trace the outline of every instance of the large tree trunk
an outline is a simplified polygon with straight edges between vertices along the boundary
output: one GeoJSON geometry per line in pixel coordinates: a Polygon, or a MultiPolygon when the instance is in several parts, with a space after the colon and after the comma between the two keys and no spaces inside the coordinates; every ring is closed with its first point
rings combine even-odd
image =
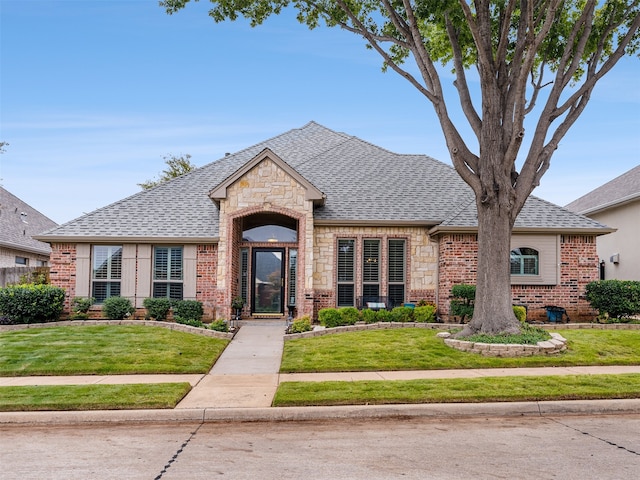
{"type": "Polygon", "coordinates": [[[498,195],[493,201],[483,203],[478,200],[478,258],[475,306],[472,320],[459,335],[464,336],[476,333],[496,334],[501,332],[520,333],[520,324],[513,313],[511,293],[510,274],[510,258],[512,225],[510,207],[507,199],[502,195],[498,195]]]}

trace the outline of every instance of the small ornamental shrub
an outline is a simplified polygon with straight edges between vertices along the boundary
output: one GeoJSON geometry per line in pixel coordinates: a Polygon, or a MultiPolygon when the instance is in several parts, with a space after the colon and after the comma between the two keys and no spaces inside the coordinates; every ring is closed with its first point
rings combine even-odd
{"type": "Polygon", "coordinates": [[[167,298],[145,298],[143,301],[143,305],[147,312],[148,317],[158,321],[162,321],[166,320],[172,305],[172,301],[167,298]]]}
{"type": "Polygon", "coordinates": [[[342,318],[341,325],[353,325],[360,320],[360,313],[357,308],[353,307],[344,307],[339,309],[340,314],[342,318]]]}
{"type": "Polygon", "coordinates": [[[178,320],[194,320],[198,322],[201,322],[204,312],[202,302],[195,300],[179,300],[174,303],[173,308],[174,319],[179,323],[185,323],[178,320]]]}
{"type": "Polygon", "coordinates": [[[309,316],[304,316],[294,320],[292,324],[290,325],[288,333],[301,333],[313,330],[312,329],[311,322],[309,316]]]}
{"type": "Polygon", "coordinates": [[[319,321],[322,326],[329,328],[333,328],[342,325],[342,316],[338,309],[334,308],[327,308],[319,310],[318,315],[319,321]]]}
{"type": "Polygon", "coordinates": [[[461,321],[469,320],[473,315],[476,286],[473,285],[459,284],[453,286],[451,292],[452,299],[450,301],[450,315],[460,317],[461,321]]]}
{"type": "Polygon", "coordinates": [[[0,325],[13,325],[14,323],[12,319],[8,317],[4,316],[0,316],[0,325]]]}
{"type": "Polygon", "coordinates": [[[24,324],[57,321],[59,319],[64,307],[65,295],[65,290],[59,287],[43,284],[23,284],[8,286],[4,288],[0,288],[0,314],[8,317],[17,324],[24,324]]]}
{"type": "Polygon", "coordinates": [[[428,304],[423,306],[417,306],[414,310],[414,321],[420,323],[434,323],[436,320],[436,306],[428,304]]]}
{"type": "Polygon", "coordinates": [[[408,322],[412,322],[414,318],[414,309],[410,307],[400,306],[402,307],[397,307],[393,308],[391,312],[392,318],[394,322],[401,322],[403,323],[408,322]]]}
{"type": "Polygon", "coordinates": [[[209,329],[220,332],[228,332],[229,328],[227,322],[224,320],[216,320],[209,325],[209,329]]]}
{"type": "Polygon", "coordinates": [[[117,296],[113,296],[104,300],[102,308],[103,316],[108,319],[112,319],[119,320],[127,318],[135,313],[135,309],[129,299],[127,298],[117,296]]]}
{"type": "Polygon", "coordinates": [[[379,322],[392,322],[393,320],[393,316],[391,312],[385,309],[381,309],[376,312],[377,320],[379,322]]]}
{"type": "Polygon", "coordinates": [[[640,314],[640,282],[636,281],[606,280],[592,282],[586,285],[586,297],[593,308],[599,311],[600,316],[618,318],[629,317],[640,314]]]}
{"type": "Polygon", "coordinates": [[[88,319],[89,317],[88,311],[95,301],[93,297],[86,298],[82,297],[75,297],[72,301],[72,313],[69,317],[73,320],[81,320],[88,319]]]}
{"type": "Polygon", "coordinates": [[[527,315],[527,311],[525,307],[523,306],[513,306],[513,311],[517,319],[522,323],[526,322],[527,315]]]}
{"type": "Polygon", "coordinates": [[[378,320],[377,312],[373,310],[369,309],[363,309],[361,313],[362,320],[367,324],[376,323],[378,320]]]}

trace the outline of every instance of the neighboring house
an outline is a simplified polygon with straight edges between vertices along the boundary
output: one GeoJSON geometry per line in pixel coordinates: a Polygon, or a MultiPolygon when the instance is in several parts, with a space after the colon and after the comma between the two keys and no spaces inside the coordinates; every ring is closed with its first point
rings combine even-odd
{"type": "Polygon", "coordinates": [[[32,267],[48,265],[51,249],[49,244],[32,238],[35,235],[54,228],[57,224],[0,186],[0,268],[7,267],[32,267]]]}
{"type": "Polygon", "coordinates": [[[640,164],[627,172],[597,188],[567,205],[566,208],[574,212],[581,214],[617,229],[615,233],[597,238],[597,252],[600,259],[603,271],[602,279],[634,280],[640,281],[640,250],[637,244],[640,234],[640,164]]]}
{"type": "MultiPolygon", "coordinates": [[[[388,306],[423,300],[437,302],[440,315],[447,318],[452,285],[476,282],[477,233],[474,195],[452,167],[423,155],[396,154],[349,135],[338,133],[313,122],[218,160],[147,191],[143,191],[56,228],[37,238],[52,243],[51,282],[67,289],[70,298],[93,296],[100,302],[113,294],[130,298],[140,310],[144,299],[151,296],[201,300],[209,317],[230,318],[232,298],[240,296],[245,300],[244,318],[284,317],[292,310],[295,316],[309,315],[316,319],[319,308],[384,303],[388,306]]],[[[546,305],[565,306],[572,320],[594,314],[584,299],[584,285],[599,277],[595,237],[612,231],[599,223],[534,197],[528,200],[513,230],[511,261],[514,304],[527,304],[530,318],[544,318],[546,305]]]]}

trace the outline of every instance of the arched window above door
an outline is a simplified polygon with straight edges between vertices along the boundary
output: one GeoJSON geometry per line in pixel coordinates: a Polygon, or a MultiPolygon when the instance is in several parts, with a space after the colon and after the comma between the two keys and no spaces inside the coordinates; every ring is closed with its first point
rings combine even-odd
{"type": "Polygon", "coordinates": [[[283,215],[275,213],[261,213],[248,216],[242,219],[242,240],[248,242],[269,242],[273,243],[290,242],[297,242],[297,223],[296,219],[283,215]]]}

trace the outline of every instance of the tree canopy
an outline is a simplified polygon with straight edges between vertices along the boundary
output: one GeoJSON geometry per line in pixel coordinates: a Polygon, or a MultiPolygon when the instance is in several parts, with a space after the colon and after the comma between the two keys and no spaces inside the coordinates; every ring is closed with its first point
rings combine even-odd
{"type": "MultiPolygon", "coordinates": [[[[385,70],[392,70],[402,76],[428,100],[437,114],[454,168],[475,193],[478,213],[478,272],[476,309],[470,329],[490,333],[519,330],[511,309],[509,265],[509,241],[515,220],[529,196],[549,167],[551,158],[559,143],[584,110],[598,81],[625,55],[637,54],[640,43],[640,0],[225,0],[212,0],[209,15],[217,22],[246,17],[254,27],[289,7],[296,9],[298,21],[314,29],[319,26],[338,27],[363,37],[368,47],[379,53],[385,70]],[[442,69],[453,71],[459,104],[474,135],[465,139],[450,115],[442,84],[442,69]],[[479,96],[472,87],[476,79],[479,84],[479,96]],[[531,133],[525,132],[525,124],[534,126],[531,133]]],[[[159,3],[170,15],[184,8],[190,0],[164,0],[159,3]]]]}
{"type": "Polygon", "coordinates": [[[191,155],[187,154],[182,156],[169,155],[162,157],[168,167],[162,171],[157,180],[148,180],[145,182],[137,184],[144,190],[148,190],[160,184],[189,172],[196,168],[196,166],[190,162],[191,155]]]}

